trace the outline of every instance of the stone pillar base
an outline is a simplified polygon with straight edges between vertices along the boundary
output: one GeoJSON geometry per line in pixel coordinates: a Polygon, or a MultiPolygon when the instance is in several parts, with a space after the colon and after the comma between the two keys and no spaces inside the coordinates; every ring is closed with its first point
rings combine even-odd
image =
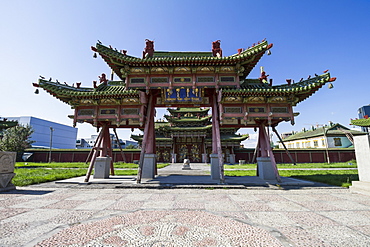
{"type": "Polygon", "coordinates": [[[177,161],[177,156],[176,158],[177,154],[173,153],[172,154],[172,164],[176,163],[177,161]]]}
{"type": "Polygon", "coordinates": [[[109,157],[97,157],[95,161],[94,167],[95,167],[93,179],[108,179],[109,177],[110,166],[111,162],[111,158],[109,157]]]}
{"type": "Polygon", "coordinates": [[[183,165],[182,170],[191,170],[190,164],[190,160],[188,159],[184,159],[184,161],[183,165]]]}
{"type": "Polygon", "coordinates": [[[156,156],[158,155],[154,154],[144,154],[144,158],[142,170],[142,178],[147,179],[151,179],[155,178],[155,174],[156,156]]]}
{"type": "Polygon", "coordinates": [[[370,182],[370,135],[361,135],[357,136],[358,135],[354,136],[354,142],[355,152],[357,164],[359,179],[359,181],[366,182],[370,182]]]}
{"type": "Polygon", "coordinates": [[[235,164],[235,154],[230,154],[229,157],[229,163],[231,164],[235,164]]]}
{"type": "Polygon", "coordinates": [[[15,173],[3,173],[5,174],[0,174],[0,188],[4,188],[8,187],[9,184],[12,184],[10,183],[12,179],[15,175],[15,173]]]}
{"type": "Polygon", "coordinates": [[[219,180],[220,178],[219,163],[219,159],[218,154],[210,154],[211,172],[211,178],[214,180],[219,180]]]}
{"type": "Polygon", "coordinates": [[[277,182],[276,179],[276,177],[272,166],[270,157],[258,157],[257,160],[257,164],[258,168],[259,178],[263,179],[264,180],[272,180],[277,182]]]}
{"type": "Polygon", "coordinates": [[[16,152],[8,152],[0,151],[0,191],[6,191],[10,190],[15,189],[15,187],[11,182],[12,179],[15,175],[14,170],[16,159],[16,152]]]}
{"type": "Polygon", "coordinates": [[[368,195],[370,196],[370,182],[354,181],[353,181],[351,186],[349,188],[351,192],[359,193],[363,194],[368,195]]]}
{"type": "Polygon", "coordinates": [[[207,154],[202,154],[202,161],[203,163],[207,163],[208,159],[207,158],[207,154]]]}

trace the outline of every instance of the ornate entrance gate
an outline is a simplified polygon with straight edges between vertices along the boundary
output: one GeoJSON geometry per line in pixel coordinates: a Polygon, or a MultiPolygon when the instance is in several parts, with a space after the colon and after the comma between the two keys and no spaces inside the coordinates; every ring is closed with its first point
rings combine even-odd
{"type": "MultiPolygon", "coordinates": [[[[212,52],[168,52],[154,51],[154,41],[146,40],[146,44],[142,58],[129,56],[125,50],[119,50],[98,43],[92,49],[96,58],[98,53],[111,69],[113,73],[120,78],[116,81],[107,79],[105,74],[99,76],[100,84],[94,81],[92,87],[81,87],[81,83],[77,83],[76,87],[41,78],[34,86],[42,88],[58,99],[72,106],[74,110],[74,123],[89,123],[101,130],[95,146],[92,150],[90,166],[85,180],[88,181],[91,170],[98,156],[111,156],[112,152],[109,135],[109,128],[144,128],[144,133],[137,180],[140,184],[142,176],[153,178],[156,173],[156,151],[154,118],[155,114],[155,107],[212,107],[212,153],[210,154],[212,178],[224,183],[223,162],[220,131],[220,126],[233,127],[243,127],[259,129],[259,137],[257,151],[259,158],[258,169],[268,169],[274,171],[274,179],[280,179],[273,156],[266,128],[276,126],[283,121],[290,121],[294,125],[294,117],[293,106],[309,97],[325,84],[334,80],[327,71],[320,75],[295,83],[288,79],[284,85],[273,86],[265,72],[261,68],[261,78],[247,79],[247,77],[263,55],[273,47],[265,40],[253,45],[247,49],[238,49],[238,53],[230,56],[223,57],[219,41],[212,42],[212,52]]],[[[186,155],[195,162],[204,149],[199,143],[183,143],[176,147],[182,160],[186,155]]],[[[110,171],[114,172],[112,163],[110,171]]]]}
{"type": "Polygon", "coordinates": [[[201,143],[187,144],[182,143],[178,144],[177,145],[177,152],[178,162],[183,162],[185,158],[190,160],[190,162],[196,162],[194,163],[201,162],[202,153],[201,148],[201,143]]]}

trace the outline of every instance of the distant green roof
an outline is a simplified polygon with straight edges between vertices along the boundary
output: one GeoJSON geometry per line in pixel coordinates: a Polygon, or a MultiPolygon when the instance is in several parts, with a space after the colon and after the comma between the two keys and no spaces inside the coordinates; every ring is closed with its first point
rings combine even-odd
{"type": "Polygon", "coordinates": [[[364,119],[359,119],[351,120],[351,124],[354,125],[362,127],[370,127],[370,118],[362,118],[364,119]]]}
{"type": "Polygon", "coordinates": [[[203,117],[197,118],[197,116],[191,117],[183,117],[179,119],[180,118],[175,117],[171,118],[171,116],[169,116],[165,115],[164,117],[169,121],[175,123],[179,123],[179,122],[183,123],[190,122],[197,122],[201,123],[202,122],[206,122],[208,121],[213,117],[210,115],[203,117]]]}
{"type": "Polygon", "coordinates": [[[187,112],[192,113],[196,113],[207,112],[211,109],[209,108],[204,108],[194,107],[190,108],[182,107],[181,108],[173,109],[174,108],[170,108],[166,109],[172,114],[177,113],[185,113],[187,112]]]}
{"type": "MultiPolygon", "coordinates": [[[[249,134],[246,134],[242,135],[221,135],[220,138],[221,136],[221,141],[224,142],[240,142],[245,140],[249,138],[249,134]]],[[[210,138],[206,138],[207,143],[208,142],[212,142],[212,137],[208,137],[210,138]]]]}
{"type": "Polygon", "coordinates": [[[168,122],[163,122],[155,121],[155,127],[156,129],[160,127],[169,126],[170,126],[170,123],[168,122]]]}
{"type": "Polygon", "coordinates": [[[338,124],[334,124],[331,126],[323,127],[319,127],[313,130],[309,130],[296,133],[282,140],[284,141],[284,142],[311,138],[320,136],[324,136],[324,131],[326,131],[325,135],[330,136],[346,135],[339,129],[345,129],[343,130],[348,131],[353,135],[361,135],[366,134],[363,132],[354,130],[350,130],[350,129],[342,125],[337,123],[338,124]]]}
{"type": "Polygon", "coordinates": [[[191,127],[174,127],[176,126],[172,127],[168,126],[169,127],[164,127],[167,128],[168,130],[175,131],[188,131],[205,130],[212,129],[212,125],[207,125],[207,126],[191,127]]]}

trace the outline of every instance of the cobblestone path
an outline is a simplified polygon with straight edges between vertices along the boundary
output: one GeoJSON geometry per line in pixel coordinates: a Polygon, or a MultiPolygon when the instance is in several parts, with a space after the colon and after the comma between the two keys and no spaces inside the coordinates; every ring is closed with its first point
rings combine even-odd
{"type": "Polygon", "coordinates": [[[370,246],[370,197],[366,195],[351,193],[347,189],[323,188],[282,190],[274,189],[166,189],[122,189],[78,187],[65,188],[49,187],[45,185],[23,187],[16,190],[0,194],[0,246],[270,246],[370,246]]]}

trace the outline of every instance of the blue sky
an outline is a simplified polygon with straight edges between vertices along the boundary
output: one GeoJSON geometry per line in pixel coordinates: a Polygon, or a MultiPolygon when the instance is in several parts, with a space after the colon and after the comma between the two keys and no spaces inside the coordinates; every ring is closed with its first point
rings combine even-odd
{"type": "MultiPolygon", "coordinates": [[[[237,1],[195,0],[185,1],[112,1],[67,0],[63,1],[38,1],[5,0],[0,2],[2,11],[0,18],[1,79],[0,116],[33,116],[65,124],[71,125],[72,121],[66,115],[74,114],[69,105],[62,103],[43,91],[36,95],[32,84],[41,75],[70,83],[82,82],[82,86],[90,86],[100,73],[110,74],[109,67],[99,58],[93,60],[90,47],[100,40],[106,45],[127,50],[129,55],[140,57],[147,38],[155,41],[155,49],[159,51],[211,51],[211,41],[220,40],[224,56],[236,53],[238,48],[245,48],[265,38],[274,45],[271,56],[264,56],[248,78],[259,78],[259,66],[263,66],[275,85],[286,83],[285,79],[291,78],[297,81],[328,69],[332,76],[337,78],[333,89],[323,88],[295,108],[295,112],[300,112],[293,127],[289,122],[279,124],[277,129],[280,133],[293,130],[297,131],[318,124],[326,124],[330,121],[337,122],[349,126],[350,118],[356,118],[358,107],[370,104],[370,82],[368,78],[370,51],[368,44],[370,37],[370,0],[351,0],[299,1],[293,0],[237,1]]],[[[86,124],[80,124],[78,136],[87,137],[96,133],[95,129],[86,124]]],[[[129,139],[130,130],[119,132],[120,138],[129,139]]],[[[255,133],[248,129],[240,132],[255,133]]],[[[163,111],[158,110],[158,118],[163,111]]],[[[249,146],[255,146],[251,140],[249,146]]]]}

